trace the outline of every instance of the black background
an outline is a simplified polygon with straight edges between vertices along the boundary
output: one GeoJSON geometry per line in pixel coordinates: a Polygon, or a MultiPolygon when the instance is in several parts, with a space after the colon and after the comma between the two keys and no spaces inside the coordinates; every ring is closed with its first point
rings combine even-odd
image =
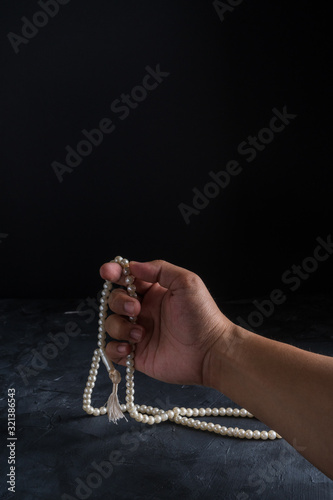
{"type": "MultiPolygon", "coordinates": [[[[36,1],[11,1],[1,1],[0,23],[2,40],[1,143],[1,297],[80,297],[95,293],[100,287],[99,266],[117,254],[136,260],[165,259],[199,273],[215,296],[230,300],[267,294],[280,285],[282,273],[313,253],[318,235],[326,239],[332,228],[330,133],[331,116],[329,111],[330,15],[325,4],[316,5],[311,2],[242,2],[221,20],[211,1],[79,1],[71,0],[26,44],[19,44],[17,55],[7,37],[9,31],[21,36],[22,15],[31,20],[40,7],[36,1]],[[192,204],[194,186],[202,190],[209,179],[208,172],[222,170],[231,159],[237,159],[244,170],[208,206],[186,224],[178,208],[179,203],[192,204]],[[67,144],[74,148],[83,137],[81,129],[92,130],[105,117],[112,118],[117,128],[70,173],[65,173],[60,184],[51,165],[55,160],[64,163],[67,144]],[[284,108],[297,116],[250,164],[237,151],[238,144],[268,125],[274,108],[284,108]],[[155,69],[158,64],[169,76],[122,121],[109,109],[112,102],[141,83],[148,66],[155,69]]],[[[333,271],[330,259],[302,285],[305,292],[325,292],[331,289],[329,274],[333,271]]]]}

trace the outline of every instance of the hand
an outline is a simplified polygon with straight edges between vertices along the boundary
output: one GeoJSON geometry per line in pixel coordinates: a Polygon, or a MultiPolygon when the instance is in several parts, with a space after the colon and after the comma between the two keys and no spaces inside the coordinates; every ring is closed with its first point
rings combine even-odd
{"type": "MultiPolygon", "coordinates": [[[[130,262],[130,269],[135,279],[136,290],[141,300],[129,296],[124,289],[114,289],[109,296],[109,307],[115,314],[108,317],[105,324],[106,330],[112,338],[122,341],[129,341],[136,344],[135,357],[135,369],[164,382],[180,384],[205,384],[205,359],[214,344],[232,324],[220,311],[201,279],[193,273],[164,261],[153,261],[144,263],[130,262]],[[133,325],[126,317],[138,315],[137,324],[133,325]]],[[[126,357],[131,351],[131,347],[128,343],[111,341],[107,344],[106,353],[112,361],[125,366],[126,357]]],[[[125,285],[121,266],[116,263],[106,263],[101,268],[100,273],[102,278],[118,284],[125,285]]]]}

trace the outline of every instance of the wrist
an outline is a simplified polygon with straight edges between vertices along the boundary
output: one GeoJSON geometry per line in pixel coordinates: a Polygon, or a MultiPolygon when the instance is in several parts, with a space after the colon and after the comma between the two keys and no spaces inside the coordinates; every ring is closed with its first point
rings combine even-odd
{"type": "Polygon", "coordinates": [[[223,316],[219,330],[216,336],[216,340],[211,346],[205,357],[203,365],[203,385],[209,387],[219,390],[220,392],[224,392],[228,381],[230,382],[230,378],[239,361],[244,344],[252,333],[235,324],[228,320],[223,316]]]}

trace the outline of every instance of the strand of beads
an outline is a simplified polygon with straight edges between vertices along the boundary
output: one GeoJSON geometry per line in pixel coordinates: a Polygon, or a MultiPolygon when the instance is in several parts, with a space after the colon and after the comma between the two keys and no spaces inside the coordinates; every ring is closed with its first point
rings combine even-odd
{"type": "MultiPolygon", "coordinates": [[[[160,423],[168,420],[178,424],[199,430],[213,432],[220,435],[240,438],[270,440],[281,439],[280,435],[273,430],[263,431],[223,426],[194,418],[206,416],[221,417],[226,416],[254,418],[252,414],[245,409],[231,408],[194,408],[176,407],[171,410],[165,410],[155,407],[144,405],[134,404],[134,371],[135,347],[132,343],[132,351],[126,358],[126,404],[120,405],[121,412],[129,412],[130,417],[139,422],[151,425],[160,423]]],[[[96,380],[101,358],[109,374],[112,368],[105,353],[106,336],[105,331],[105,321],[107,314],[107,305],[112,286],[111,281],[105,281],[100,301],[98,326],[98,347],[94,352],[88,378],[83,396],[83,409],[89,414],[96,416],[107,414],[106,404],[100,407],[92,407],[91,402],[91,397],[96,380]]],[[[118,256],[112,261],[121,264],[128,295],[132,297],[137,297],[134,276],[130,274],[129,261],[118,256]]],[[[136,322],[137,317],[128,317],[132,324],[136,322]]]]}

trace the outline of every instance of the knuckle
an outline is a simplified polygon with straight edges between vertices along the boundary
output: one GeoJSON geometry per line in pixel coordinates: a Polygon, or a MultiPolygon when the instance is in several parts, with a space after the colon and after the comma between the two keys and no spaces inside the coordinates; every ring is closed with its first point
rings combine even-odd
{"type": "Polygon", "coordinates": [[[201,278],[196,274],[194,272],[188,271],[187,272],[180,275],[179,278],[179,286],[182,288],[198,288],[201,286],[202,282],[201,278]]]}

